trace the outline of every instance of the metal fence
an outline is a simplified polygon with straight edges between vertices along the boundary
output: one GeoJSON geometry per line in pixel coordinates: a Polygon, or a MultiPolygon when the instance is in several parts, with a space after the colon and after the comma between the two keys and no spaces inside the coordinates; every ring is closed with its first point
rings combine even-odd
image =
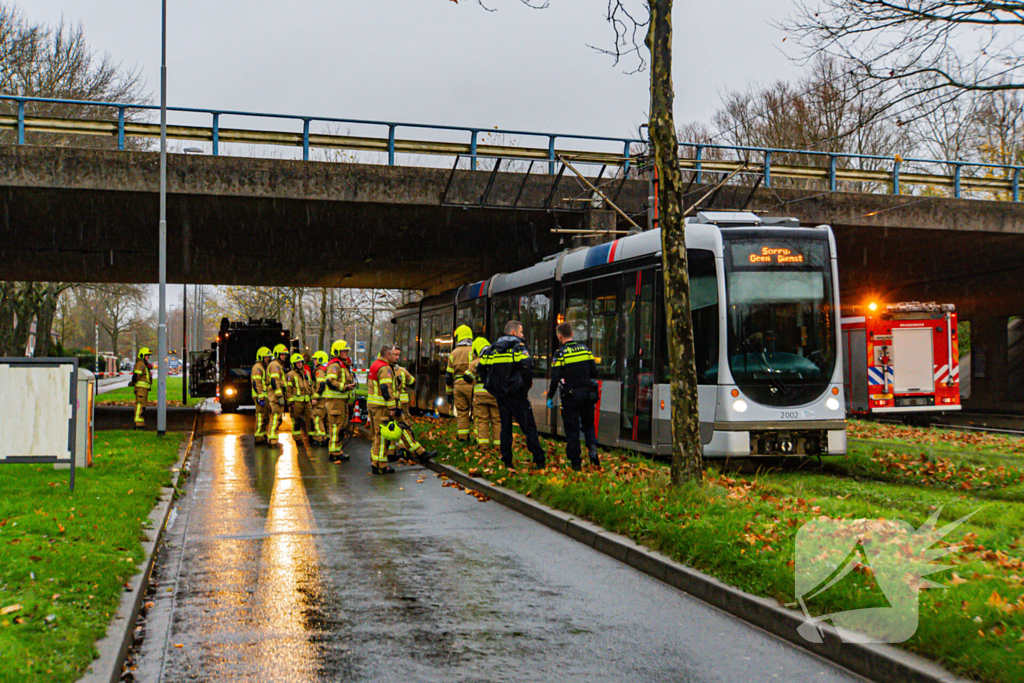
{"type": "MultiPolygon", "coordinates": [[[[301,159],[310,160],[312,152],[368,152],[390,165],[397,165],[399,155],[414,157],[412,165],[436,165],[436,159],[467,159],[470,170],[495,159],[545,162],[553,175],[560,158],[583,164],[617,167],[626,175],[641,162],[648,143],[641,138],[596,136],[503,129],[179,107],[168,107],[169,112],[201,123],[166,126],[168,139],[208,144],[210,155],[222,155],[225,145],[301,149],[301,159]],[[224,119],[251,119],[271,127],[222,127],[224,119]],[[330,126],[353,126],[369,132],[359,135],[330,131],[330,126]],[[290,124],[295,130],[279,130],[290,124]]],[[[681,142],[680,163],[698,184],[708,176],[718,178],[735,172],[738,176],[755,177],[766,187],[814,183],[833,191],[905,193],[905,186],[918,193],[952,191],[944,196],[1018,200],[1022,166],[954,160],[941,160],[803,150],[681,142]]],[[[16,144],[25,144],[28,133],[75,136],[95,136],[116,139],[117,149],[124,151],[127,139],[159,139],[160,124],[142,119],[160,110],[156,105],[147,105],[0,95],[0,131],[14,131],[16,144]]]]}

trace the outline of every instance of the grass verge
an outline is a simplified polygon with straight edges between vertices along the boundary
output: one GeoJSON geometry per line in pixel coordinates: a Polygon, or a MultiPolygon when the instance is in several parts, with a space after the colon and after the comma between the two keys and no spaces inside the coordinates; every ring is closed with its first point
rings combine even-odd
{"type": "MultiPolygon", "coordinates": [[[[420,439],[429,448],[438,450],[442,461],[617,532],[746,591],[786,604],[794,602],[796,533],[804,523],[814,519],[903,519],[917,529],[941,507],[940,526],[974,512],[949,538],[935,545],[962,543],[959,549],[941,561],[953,568],[930,577],[949,588],[920,591],[919,628],[902,646],[934,660],[959,673],[998,683],[1024,680],[1024,585],[1021,547],[1024,542],[1024,458],[1018,454],[1019,440],[978,440],[976,435],[893,428],[883,433],[861,434],[853,422],[847,457],[830,459],[825,468],[780,467],[739,474],[708,468],[703,486],[670,487],[668,466],[634,454],[617,452],[603,454],[603,469],[573,473],[564,466],[564,442],[545,439],[549,468],[536,473],[526,469],[530,459],[518,432],[514,452],[521,471],[504,470],[494,450],[456,446],[452,421],[421,420],[420,439]]],[[[870,566],[863,565],[807,604],[812,615],[889,605],[870,566]]]]}
{"type": "MultiPolygon", "coordinates": [[[[96,400],[97,405],[134,405],[134,387],[122,387],[97,395],[96,400]]],[[[182,390],[182,377],[172,376],[167,378],[167,405],[180,407],[184,405],[181,400],[182,390]]],[[[206,399],[189,396],[188,401],[188,406],[193,406],[201,404],[206,399]]],[[[155,402],[157,386],[155,378],[149,395],[151,403],[155,402]]]]}
{"type": "Polygon", "coordinates": [[[96,436],[93,468],[77,470],[75,493],[68,491],[68,472],[41,465],[0,465],[0,599],[0,681],[75,681],[95,657],[94,642],[105,634],[111,615],[117,610],[125,584],[143,560],[141,541],[149,514],[171,477],[170,467],[177,459],[183,435],[169,434],[162,438],[152,433],[109,431],[96,436]]]}

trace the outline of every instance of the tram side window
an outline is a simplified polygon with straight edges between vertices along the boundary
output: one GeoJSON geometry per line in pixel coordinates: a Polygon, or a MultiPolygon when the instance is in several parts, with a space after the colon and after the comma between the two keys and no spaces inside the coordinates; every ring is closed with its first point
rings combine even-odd
{"type": "MultiPolygon", "coordinates": [[[[713,252],[705,250],[688,250],[687,255],[690,284],[690,306],[694,337],[697,384],[713,384],[717,382],[719,354],[719,325],[718,286],[716,274],[716,262],[713,252]]],[[[667,315],[664,305],[663,273],[659,271],[656,286],[660,319],[658,323],[658,352],[660,363],[658,374],[659,384],[668,382],[671,374],[666,335],[667,315]]]]}
{"type": "Polygon", "coordinates": [[[435,329],[435,358],[443,367],[447,364],[452,345],[452,333],[453,329],[452,316],[452,312],[448,312],[434,318],[437,326],[435,329]]]}
{"type": "Polygon", "coordinates": [[[458,310],[458,325],[466,325],[472,329],[474,337],[485,335],[485,299],[479,299],[473,303],[464,305],[458,310]]]}
{"type": "Polygon", "coordinates": [[[527,306],[521,306],[524,326],[526,327],[527,343],[534,361],[534,372],[536,377],[544,377],[547,373],[549,358],[549,348],[551,321],[551,297],[549,292],[545,291],[524,296],[520,298],[521,303],[525,301],[527,306]]]}
{"type": "Polygon", "coordinates": [[[618,341],[618,276],[593,280],[590,305],[591,323],[590,346],[595,358],[599,377],[603,379],[615,379],[618,375],[617,351],[618,341]]]}
{"type": "Polygon", "coordinates": [[[572,326],[574,339],[589,345],[590,341],[589,308],[588,304],[589,292],[589,283],[580,283],[566,288],[566,298],[565,321],[572,326]]]}
{"type": "Polygon", "coordinates": [[[491,341],[493,342],[503,335],[504,326],[512,318],[511,305],[511,299],[507,296],[495,297],[492,301],[492,327],[493,331],[491,341]]]}
{"type": "Polygon", "coordinates": [[[424,337],[420,346],[420,352],[421,366],[427,366],[431,361],[434,354],[434,341],[438,316],[423,317],[423,335],[424,337]]]}
{"type": "Polygon", "coordinates": [[[403,357],[407,351],[407,341],[404,335],[406,330],[405,320],[400,319],[396,323],[394,329],[394,343],[400,347],[403,351],[403,357]]]}

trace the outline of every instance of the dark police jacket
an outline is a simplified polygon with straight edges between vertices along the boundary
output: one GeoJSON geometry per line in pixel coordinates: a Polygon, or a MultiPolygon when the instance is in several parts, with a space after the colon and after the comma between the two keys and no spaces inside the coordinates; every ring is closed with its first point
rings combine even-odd
{"type": "Polygon", "coordinates": [[[563,402],[567,399],[567,395],[576,392],[591,392],[591,381],[597,378],[597,370],[594,356],[587,346],[579,342],[568,341],[555,352],[552,362],[552,370],[551,381],[547,394],[547,398],[553,398],[556,389],[561,388],[563,402]]]}
{"type": "Polygon", "coordinates": [[[517,336],[505,335],[498,339],[495,343],[483,350],[478,368],[483,380],[485,389],[497,399],[513,397],[520,395],[525,396],[532,385],[533,379],[533,361],[526,346],[517,336]]]}

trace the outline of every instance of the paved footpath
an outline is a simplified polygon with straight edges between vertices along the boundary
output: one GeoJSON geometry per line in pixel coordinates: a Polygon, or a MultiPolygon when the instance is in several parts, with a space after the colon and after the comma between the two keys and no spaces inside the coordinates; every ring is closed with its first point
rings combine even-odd
{"type": "Polygon", "coordinates": [[[581,681],[858,681],[862,680],[493,502],[483,502],[454,488],[442,488],[434,473],[419,467],[405,467],[389,477],[369,476],[368,443],[357,439],[350,447],[352,462],[332,466],[321,449],[311,458],[287,437],[280,449],[253,446],[250,415],[208,416],[187,492],[174,516],[157,569],[159,585],[135,672],[137,681],[581,681]]]}

